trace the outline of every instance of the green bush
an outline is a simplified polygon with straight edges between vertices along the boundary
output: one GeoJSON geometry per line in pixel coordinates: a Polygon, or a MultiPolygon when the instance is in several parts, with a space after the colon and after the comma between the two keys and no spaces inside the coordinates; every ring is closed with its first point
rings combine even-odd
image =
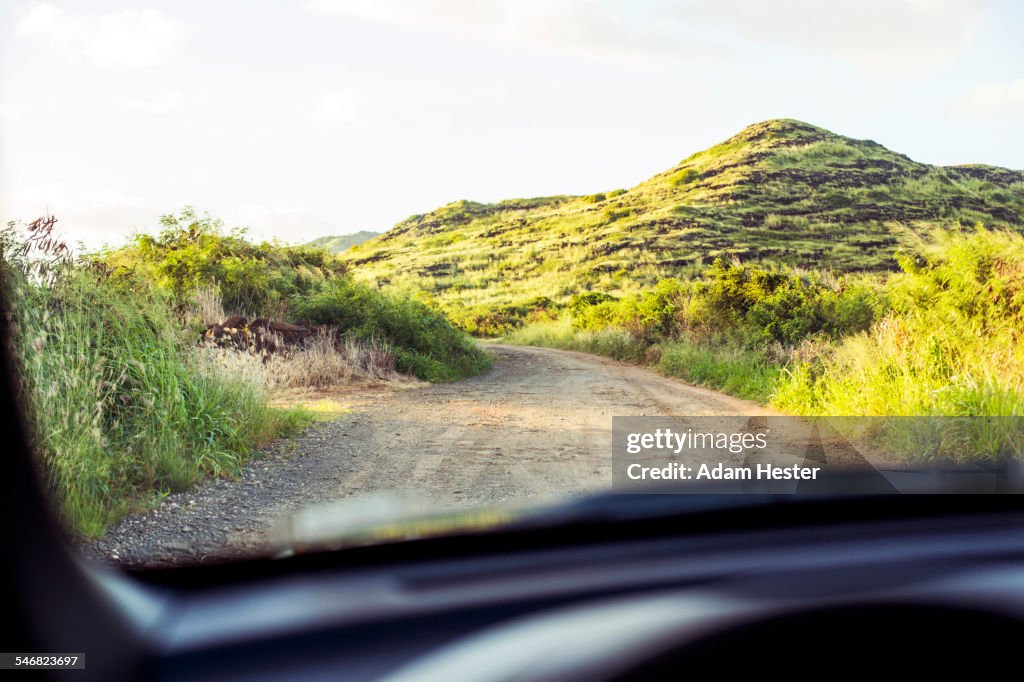
{"type": "Polygon", "coordinates": [[[672,184],[675,186],[684,186],[693,182],[701,177],[701,173],[697,170],[693,168],[688,168],[679,172],[672,177],[672,184]]]}
{"type": "Polygon", "coordinates": [[[771,342],[793,345],[818,334],[836,337],[867,329],[876,314],[877,300],[871,289],[861,286],[848,286],[842,281],[835,287],[826,285],[818,274],[799,276],[789,272],[770,268],[733,264],[717,259],[709,270],[707,279],[695,286],[688,312],[690,328],[701,327],[710,335],[721,332],[730,333],[752,347],[771,342]]]}
{"type": "Polygon", "coordinates": [[[609,208],[604,211],[603,215],[606,222],[613,222],[629,216],[633,213],[630,209],[621,209],[609,208]]]}
{"type": "Polygon", "coordinates": [[[600,293],[583,294],[571,299],[567,307],[577,328],[588,331],[617,326],[650,343],[684,336],[704,340],[724,338],[753,347],[776,342],[790,347],[819,334],[835,338],[867,329],[883,304],[879,296],[871,287],[842,280],[827,285],[820,275],[798,275],[784,270],[733,264],[717,259],[706,271],[703,279],[685,283],[675,279],[666,279],[639,293],[619,299],[600,293]]]}
{"type": "Polygon", "coordinates": [[[587,293],[576,294],[571,297],[566,307],[569,312],[574,316],[579,316],[584,314],[587,308],[607,302],[614,302],[618,300],[615,296],[600,292],[585,292],[587,293]]]}
{"type": "Polygon", "coordinates": [[[327,282],[314,293],[291,299],[289,305],[291,315],[296,319],[312,325],[334,325],[340,332],[364,339],[384,340],[395,350],[398,370],[411,373],[426,381],[451,381],[483,372],[490,366],[490,356],[462,331],[454,327],[444,315],[413,299],[392,294],[357,283],[345,276],[327,282]]]}
{"type": "Polygon", "coordinates": [[[162,229],[157,236],[142,234],[136,236],[131,245],[102,255],[100,259],[111,267],[138,271],[159,287],[170,292],[176,305],[183,306],[198,288],[212,284],[219,286],[225,308],[257,315],[270,315],[279,310],[281,303],[291,297],[310,292],[321,282],[344,274],[347,268],[341,260],[318,248],[285,246],[271,243],[253,244],[246,240],[244,229],[225,233],[221,222],[187,207],[177,215],[169,214],[161,218],[162,229]]]}
{"type": "Polygon", "coordinates": [[[675,279],[664,279],[641,293],[618,299],[593,293],[587,294],[570,305],[574,323],[581,330],[598,330],[610,327],[622,328],[638,338],[653,341],[670,336],[677,331],[680,310],[685,301],[686,286],[675,279]]]}
{"type": "Polygon", "coordinates": [[[496,306],[487,306],[481,305],[469,307],[453,308],[447,312],[453,324],[470,334],[479,337],[495,337],[507,334],[529,323],[554,319],[557,314],[558,308],[550,298],[541,296],[518,303],[496,306]]]}

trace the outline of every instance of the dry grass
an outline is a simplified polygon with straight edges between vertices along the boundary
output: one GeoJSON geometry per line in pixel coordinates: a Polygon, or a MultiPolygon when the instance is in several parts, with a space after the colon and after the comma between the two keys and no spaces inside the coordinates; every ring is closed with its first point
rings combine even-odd
{"type": "Polygon", "coordinates": [[[193,295],[190,308],[194,317],[201,320],[203,324],[207,326],[221,322],[227,317],[219,288],[215,286],[205,286],[198,289],[193,295]]]}
{"type": "MultiPolygon", "coordinates": [[[[348,384],[353,381],[377,381],[394,379],[395,373],[395,356],[389,346],[375,341],[367,342],[351,338],[338,339],[336,334],[321,330],[299,348],[290,348],[282,352],[267,356],[210,346],[204,349],[202,361],[207,370],[242,377],[266,389],[319,389],[348,384]]],[[[215,286],[203,286],[193,294],[191,302],[191,315],[207,326],[219,323],[227,317],[219,289],[215,286]]],[[[283,338],[276,338],[276,346],[286,348],[283,338]]]]}
{"type": "Polygon", "coordinates": [[[236,376],[245,377],[271,391],[286,389],[321,389],[350,384],[355,381],[388,381],[397,378],[394,354],[387,345],[376,342],[366,342],[351,338],[336,340],[333,334],[321,330],[301,347],[266,356],[209,346],[202,349],[210,370],[225,371],[236,376]]]}
{"type": "Polygon", "coordinates": [[[350,337],[336,342],[332,334],[321,331],[307,342],[303,348],[290,350],[270,357],[265,366],[273,386],[287,388],[320,388],[347,384],[353,380],[387,380],[395,375],[395,356],[386,345],[360,341],[350,337]]]}

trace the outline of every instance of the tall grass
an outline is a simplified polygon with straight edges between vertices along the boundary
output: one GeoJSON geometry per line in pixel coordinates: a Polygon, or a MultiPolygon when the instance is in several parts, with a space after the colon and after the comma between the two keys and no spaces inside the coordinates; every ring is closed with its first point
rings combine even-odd
{"type": "Polygon", "coordinates": [[[660,345],[660,355],[655,368],[663,374],[680,377],[695,384],[715,388],[739,397],[765,403],[770,400],[779,377],[780,365],[770,359],[765,354],[730,345],[716,346],[698,343],[684,339],[660,345]]]}
{"type": "Polygon", "coordinates": [[[264,387],[203,360],[175,320],[171,305],[145,283],[131,276],[115,277],[88,268],[66,265],[42,279],[19,250],[12,228],[0,239],[0,270],[13,325],[13,344],[19,367],[21,397],[28,415],[41,471],[68,528],[85,536],[96,536],[124,513],[160,492],[180,489],[205,476],[232,473],[258,447],[307,421],[302,411],[271,408],[264,387]]]}
{"type": "Polygon", "coordinates": [[[386,380],[394,378],[396,373],[396,360],[394,352],[387,344],[373,340],[366,341],[352,336],[339,340],[331,333],[321,331],[300,348],[272,355],[264,362],[260,363],[268,385],[274,388],[325,388],[348,383],[354,380],[386,380]]]}
{"type": "Polygon", "coordinates": [[[667,280],[639,295],[620,299],[591,294],[557,321],[531,324],[507,336],[508,342],[586,351],[647,365],[659,371],[803,415],[847,416],[957,416],[990,417],[1024,416],[1024,235],[978,228],[935,231],[907,239],[898,261],[903,271],[873,284],[821,275],[777,272],[744,266],[712,266],[702,282],[686,285],[667,280]]]}
{"type": "Polygon", "coordinates": [[[542,321],[520,328],[502,339],[504,342],[521,345],[549,347],[598,354],[619,360],[637,362],[642,358],[645,346],[627,331],[611,327],[592,331],[581,331],[575,328],[569,315],[555,320],[542,321]]]}
{"type": "Polygon", "coordinates": [[[844,338],[831,353],[813,362],[793,362],[778,385],[774,400],[779,407],[802,414],[873,415],[1024,416],[1024,237],[1015,233],[978,229],[964,232],[937,232],[909,246],[900,259],[904,272],[888,281],[887,292],[892,310],[867,331],[844,338]]]}
{"type": "Polygon", "coordinates": [[[627,362],[645,365],[667,376],[678,377],[692,383],[721,390],[734,395],[764,403],[770,399],[781,369],[780,365],[769,360],[766,355],[727,343],[718,344],[702,343],[684,337],[653,343],[647,342],[628,331],[611,327],[593,331],[576,330],[569,315],[556,320],[538,322],[519,329],[505,337],[504,341],[512,344],[556,348],[596,354],[627,362]]]}
{"type": "Polygon", "coordinates": [[[193,294],[190,303],[190,316],[200,322],[204,327],[222,322],[228,317],[224,307],[219,287],[212,285],[200,286],[193,294]]]}

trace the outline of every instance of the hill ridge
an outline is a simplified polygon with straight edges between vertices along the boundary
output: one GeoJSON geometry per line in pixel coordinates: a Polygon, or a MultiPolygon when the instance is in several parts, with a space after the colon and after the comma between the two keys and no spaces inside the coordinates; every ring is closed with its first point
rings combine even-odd
{"type": "Polygon", "coordinates": [[[309,241],[304,245],[312,247],[321,247],[333,254],[338,254],[353,246],[360,244],[382,234],[383,233],[377,231],[361,230],[356,232],[337,235],[326,235],[309,241]]]}
{"type": "Polygon", "coordinates": [[[561,300],[585,291],[625,292],[669,276],[689,276],[717,257],[847,271],[891,270],[901,230],[981,222],[991,227],[1024,229],[1024,172],[982,164],[935,166],[915,161],[872,140],[856,140],[795,119],[770,119],[752,125],[628,189],[619,189],[582,196],[560,195],[484,203],[462,200],[405,219],[383,234],[344,253],[357,278],[421,291],[447,309],[515,304],[538,296],[561,300]]]}

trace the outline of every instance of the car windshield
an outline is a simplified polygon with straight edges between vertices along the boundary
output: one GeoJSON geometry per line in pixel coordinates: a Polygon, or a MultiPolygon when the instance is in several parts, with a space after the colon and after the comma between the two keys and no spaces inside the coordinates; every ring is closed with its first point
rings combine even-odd
{"type": "Polygon", "coordinates": [[[767,4],[728,2],[312,2],[232,5],[154,0],[145,10],[123,3],[14,2],[0,9],[0,211],[0,273],[21,398],[40,472],[56,513],[83,554],[116,566],[161,567],[503,528],[591,496],[643,510],[647,493],[673,496],[684,507],[701,494],[839,495],[1016,491],[1024,432],[1024,147],[1016,145],[1024,91],[1018,9],[981,3],[767,4]]]}

